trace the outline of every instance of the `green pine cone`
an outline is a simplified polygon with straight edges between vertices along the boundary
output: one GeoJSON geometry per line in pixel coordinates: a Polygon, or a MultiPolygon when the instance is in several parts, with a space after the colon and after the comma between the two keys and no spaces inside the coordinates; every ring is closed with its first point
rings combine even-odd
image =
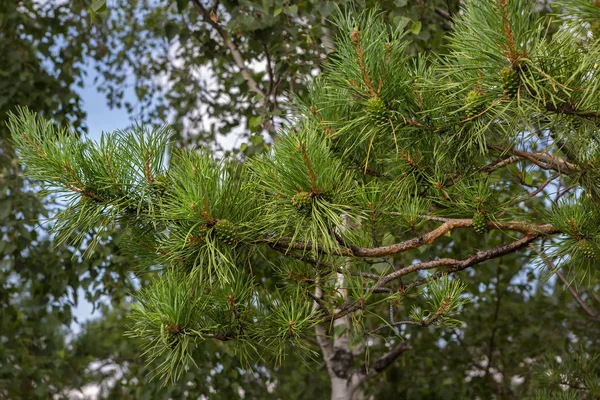
{"type": "Polygon", "coordinates": [[[292,197],[291,202],[293,206],[300,210],[303,209],[307,209],[311,207],[312,205],[312,197],[310,193],[306,192],[298,192],[292,197]]]}
{"type": "Polygon", "coordinates": [[[504,67],[499,73],[499,79],[501,87],[506,95],[510,97],[514,97],[517,93],[520,85],[520,79],[519,72],[511,67],[504,67]]]}
{"type": "Polygon", "coordinates": [[[226,219],[221,219],[214,225],[214,229],[218,238],[226,243],[230,244],[234,244],[236,241],[236,237],[235,226],[231,222],[226,219]]]}
{"type": "Polygon", "coordinates": [[[484,97],[484,94],[477,90],[472,90],[467,94],[466,101],[466,112],[467,118],[472,118],[486,110],[486,106],[483,101],[484,97]]]}
{"type": "Polygon", "coordinates": [[[591,32],[594,40],[596,40],[600,39],[600,20],[596,20],[591,23],[591,32]]]}
{"type": "Polygon", "coordinates": [[[390,113],[383,100],[379,97],[372,97],[367,101],[367,105],[366,107],[370,117],[374,121],[379,125],[383,125],[389,123],[390,113]]]}
{"type": "Polygon", "coordinates": [[[486,224],[487,220],[487,216],[486,213],[482,212],[476,212],[473,216],[473,227],[476,233],[480,234],[484,234],[487,230],[486,224]]]}
{"type": "Polygon", "coordinates": [[[577,247],[583,256],[587,258],[592,260],[597,258],[597,256],[594,244],[591,240],[587,239],[581,239],[577,241],[577,247]]]}

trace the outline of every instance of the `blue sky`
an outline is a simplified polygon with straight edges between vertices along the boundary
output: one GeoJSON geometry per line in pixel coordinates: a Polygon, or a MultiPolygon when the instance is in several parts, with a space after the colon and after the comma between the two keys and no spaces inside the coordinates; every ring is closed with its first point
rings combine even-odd
{"type": "MultiPolygon", "coordinates": [[[[87,65],[88,75],[86,79],[84,88],[78,91],[82,99],[84,109],[87,114],[86,120],[89,130],[89,137],[94,140],[99,140],[100,136],[102,132],[109,132],[119,129],[124,129],[132,123],[125,109],[110,109],[107,104],[106,98],[104,94],[98,92],[97,88],[93,86],[93,81],[96,74],[92,65],[87,65]]],[[[98,310],[92,315],[93,305],[86,301],[84,291],[80,289],[78,292],[78,297],[79,301],[74,313],[80,323],[84,322],[89,319],[97,317],[100,315],[98,310]]],[[[133,93],[127,92],[125,98],[133,102],[134,98],[133,93]]],[[[73,322],[71,326],[75,332],[79,332],[79,327],[77,323],[73,322]]]]}
{"type": "MultiPolygon", "coordinates": [[[[89,128],[90,137],[95,140],[100,138],[100,132],[109,132],[118,129],[126,128],[131,123],[125,109],[110,109],[107,104],[105,94],[98,92],[97,88],[93,86],[93,81],[96,74],[92,66],[88,66],[88,76],[85,80],[85,85],[83,89],[79,91],[83,101],[83,107],[87,114],[86,122],[89,128]]],[[[126,99],[134,100],[132,93],[126,93],[126,99]]]]}

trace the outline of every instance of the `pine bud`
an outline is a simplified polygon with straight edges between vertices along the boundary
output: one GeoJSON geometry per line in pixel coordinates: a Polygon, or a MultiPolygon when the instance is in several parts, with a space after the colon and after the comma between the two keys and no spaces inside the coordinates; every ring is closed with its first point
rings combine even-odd
{"type": "Polygon", "coordinates": [[[577,247],[578,249],[584,257],[594,260],[597,256],[594,244],[591,240],[587,239],[581,239],[577,241],[577,247]]]}
{"type": "Polygon", "coordinates": [[[164,345],[171,349],[175,349],[177,345],[178,337],[178,331],[172,331],[170,324],[166,323],[161,323],[160,330],[160,337],[164,345]]]}
{"type": "Polygon", "coordinates": [[[477,90],[472,90],[467,94],[466,101],[466,112],[467,118],[472,118],[482,113],[486,109],[486,105],[484,103],[484,95],[481,91],[477,90]]]}
{"type": "Polygon", "coordinates": [[[499,79],[501,87],[506,95],[510,97],[514,97],[517,93],[520,85],[520,77],[518,71],[510,67],[504,67],[499,73],[499,79]]]}
{"type": "Polygon", "coordinates": [[[224,242],[230,244],[234,244],[236,241],[236,237],[235,226],[231,222],[226,219],[221,219],[214,225],[214,229],[218,238],[224,242]]]}
{"type": "Polygon", "coordinates": [[[473,216],[473,227],[476,233],[480,234],[484,234],[487,230],[486,221],[487,223],[487,214],[484,212],[476,212],[473,216]]]}
{"type": "Polygon", "coordinates": [[[300,210],[303,209],[307,209],[311,207],[312,205],[312,196],[307,192],[298,192],[292,197],[291,202],[293,206],[300,210]]]}
{"type": "Polygon", "coordinates": [[[367,102],[366,108],[371,119],[379,125],[384,125],[389,123],[390,113],[384,101],[379,97],[371,97],[367,102]]]}

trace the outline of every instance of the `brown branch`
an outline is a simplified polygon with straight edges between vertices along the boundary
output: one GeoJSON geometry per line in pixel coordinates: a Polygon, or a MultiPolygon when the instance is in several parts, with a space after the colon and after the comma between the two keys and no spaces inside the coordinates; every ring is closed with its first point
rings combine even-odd
{"type": "Polygon", "coordinates": [[[307,291],[307,295],[317,304],[319,309],[323,311],[329,318],[331,315],[326,305],[321,298],[317,297],[311,293],[307,291]]]}
{"type": "Polygon", "coordinates": [[[388,324],[383,324],[379,326],[368,332],[369,334],[373,334],[378,332],[384,329],[398,326],[403,325],[413,325],[421,327],[427,327],[434,323],[444,313],[439,310],[432,314],[427,320],[419,321],[407,320],[392,322],[388,324]]]}
{"type": "Polygon", "coordinates": [[[215,17],[211,18],[211,12],[204,7],[199,0],[191,0],[192,3],[202,16],[205,22],[212,26],[222,39],[224,43],[231,53],[235,63],[238,67],[244,79],[251,90],[259,95],[263,100],[263,102],[266,101],[265,93],[260,89],[257,83],[253,78],[245,63],[244,59],[234,43],[230,39],[227,33],[221,25],[217,21],[215,17]]]}
{"type": "Polygon", "coordinates": [[[306,167],[309,177],[311,184],[311,190],[313,194],[317,194],[318,192],[316,175],[312,167],[312,164],[309,156],[305,146],[301,142],[298,149],[303,155],[304,163],[306,167]]]}
{"type": "Polygon", "coordinates": [[[562,104],[557,106],[548,102],[545,107],[547,111],[560,114],[571,115],[594,120],[600,119],[600,112],[583,110],[579,110],[574,107],[570,104],[562,104]]]}
{"type": "Polygon", "coordinates": [[[399,357],[408,350],[412,349],[410,345],[405,342],[401,342],[393,349],[389,352],[384,355],[376,361],[370,366],[364,364],[360,366],[359,373],[364,376],[364,378],[373,376],[378,374],[384,370],[388,367],[399,357]]]}
{"type": "Polygon", "coordinates": [[[487,260],[504,256],[505,255],[513,253],[528,246],[533,241],[542,236],[542,233],[531,233],[518,240],[505,245],[501,245],[489,250],[479,252],[475,255],[463,260],[445,259],[446,261],[445,266],[449,266],[452,267],[447,270],[439,272],[426,279],[421,279],[413,282],[407,285],[407,291],[415,287],[417,287],[427,283],[429,279],[438,279],[448,274],[458,272],[487,260]]]}
{"type": "Polygon", "coordinates": [[[505,49],[500,46],[505,53],[508,59],[509,58],[511,62],[518,58],[514,37],[511,28],[509,15],[506,9],[507,4],[507,0],[498,0],[499,5],[502,9],[502,16],[504,32],[506,38],[508,43],[508,49],[505,49]]]}
{"type": "Polygon", "coordinates": [[[145,160],[145,176],[147,180],[148,184],[152,184],[154,180],[154,179],[151,174],[151,154],[147,154],[145,160]]]}
{"type": "MultiPolygon", "coordinates": [[[[426,283],[431,279],[437,279],[447,274],[458,272],[470,267],[488,260],[510,254],[528,246],[533,241],[545,234],[556,233],[554,229],[546,229],[536,232],[532,232],[526,235],[522,238],[508,244],[501,245],[485,251],[480,251],[476,254],[466,259],[462,260],[447,258],[415,264],[384,276],[372,289],[376,289],[395,279],[413,272],[428,269],[447,266],[449,269],[437,273],[428,278],[421,279],[413,282],[407,286],[406,291],[426,283]]],[[[333,317],[333,319],[341,318],[361,308],[361,304],[358,300],[341,308],[333,317]]]]}
{"type": "Polygon", "coordinates": [[[551,169],[563,174],[572,174],[579,171],[579,169],[575,164],[571,163],[564,159],[547,153],[533,153],[515,149],[507,149],[497,146],[489,146],[498,151],[510,153],[514,155],[519,156],[532,162],[541,168],[547,170],[551,169]]]}
{"type": "MultiPolygon", "coordinates": [[[[387,256],[411,250],[432,243],[452,230],[456,228],[467,228],[473,225],[473,219],[450,219],[431,217],[431,220],[444,222],[441,226],[418,237],[413,238],[403,242],[391,245],[372,248],[365,248],[354,246],[350,248],[346,247],[332,250],[331,253],[336,255],[363,258],[374,258],[387,256]]],[[[511,222],[488,221],[486,225],[488,229],[495,229],[509,231],[514,231],[526,234],[554,234],[559,232],[551,225],[538,225],[515,221],[511,222]]],[[[290,238],[281,238],[274,242],[270,242],[269,245],[275,248],[293,249],[307,251],[313,250],[313,246],[310,241],[304,242],[292,242],[290,238]]],[[[328,253],[319,246],[316,250],[322,253],[328,253]]]]}
{"type": "Polygon", "coordinates": [[[234,338],[230,336],[221,334],[201,334],[201,338],[216,339],[222,341],[226,341],[233,340],[234,338]]]}
{"type": "Polygon", "coordinates": [[[507,165],[509,165],[519,161],[523,159],[523,157],[519,156],[512,156],[507,158],[498,160],[494,164],[487,166],[480,171],[484,172],[491,173],[507,165]]]}
{"type": "Polygon", "coordinates": [[[363,76],[363,80],[367,87],[369,91],[371,97],[376,97],[378,94],[374,89],[369,76],[366,66],[364,62],[364,56],[362,47],[360,43],[360,35],[358,30],[359,29],[355,28],[351,35],[351,39],[355,46],[357,52],[358,58],[358,62],[363,76]]]}
{"type": "Polygon", "coordinates": [[[435,11],[435,13],[444,19],[451,22],[453,21],[451,15],[446,11],[439,7],[436,7],[434,11],[435,11]]]}
{"type": "Polygon", "coordinates": [[[267,96],[271,96],[274,86],[275,82],[273,72],[271,57],[266,44],[264,43],[263,42],[263,47],[266,59],[266,67],[269,79],[269,84],[267,92],[267,96]]]}

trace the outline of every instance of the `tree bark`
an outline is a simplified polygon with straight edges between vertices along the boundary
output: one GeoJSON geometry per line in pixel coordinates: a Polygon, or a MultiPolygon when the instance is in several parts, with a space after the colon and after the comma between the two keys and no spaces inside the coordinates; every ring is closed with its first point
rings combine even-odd
{"type": "MultiPolygon", "coordinates": [[[[369,366],[362,364],[359,368],[355,368],[354,355],[363,351],[358,348],[351,347],[351,321],[348,314],[333,320],[333,326],[323,323],[316,325],[315,329],[317,341],[320,347],[331,382],[331,400],[364,400],[364,394],[361,389],[362,383],[369,378],[376,376],[395,361],[402,354],[411,348],[406,342],[400,342],[393,349],[369,366]],[[327,331],[332,328],[332,333],[327,331]]],[[[346,304],[348,298],[348,292],[345,282],[344,269],[349,267],[350,258],[346,259],[346,264],[336,275],[335,290],[346,304]]],[[[314,296],[313,312],[320,308],[319,302],[323,295],[319,280],[317,278],[314,296]]],[[[352,229],[352,225],[347,216],[343,215],[343,225],[339,230],[352,229]]],[[[334,312],[340,312],[337,308],[334,312]]]]}
{"type": "Polygon", "coordinates": [[[332,377],[331,380],[332,389],[331,392],[331,400],[359,400],[364,398],[363,394],[359,387],[359,383],[354,378],[348,379],[336,377],[332,377]]]}
{"type": "MultiPolygon", "coordinates": [[[[332,390],[331,395],[331,400],[347,400],[362,399],[363,395],[359,388],[360,386],[360,381],[354,371],[354,354],[351,347],[351,321],[348,315],[333,321],[333,335],[332,352],[328,369],[331,381],[332,390]]],[[[345,282],[345,275],[339,271],[336,276],[336,283],[337,291],[346,304],[348,297],[348,293],[345,282]]],[[[343,225],[340,229],[343,233],[344,230],[351,229],[351,223],[347,215],[342,215],[343,225]]],[[[351,258],[346,258],[346,264],[351,263],[351,258]]],[[[343,268],[348,268],[348,264],[343,268]]]]}

